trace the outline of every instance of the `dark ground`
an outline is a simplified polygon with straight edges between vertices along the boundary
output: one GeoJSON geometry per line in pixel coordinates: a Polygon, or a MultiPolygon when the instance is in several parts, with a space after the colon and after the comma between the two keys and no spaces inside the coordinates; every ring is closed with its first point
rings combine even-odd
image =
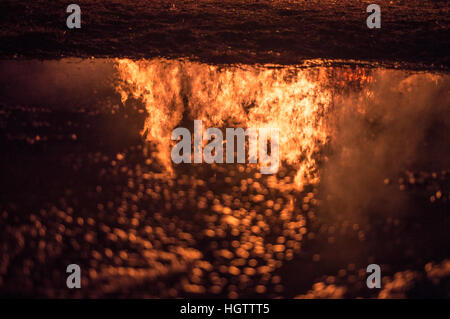
{"type": "Polygon", "coordinates": [[[97,1],[81,0],[77,2],[82,8],[82,30],[68,30],[65,24],[67,15],[64,10],[71,1],[7,1],[0,2],[0,57],[30,57],[55,58],[63,56],[95,57],[188,57],[214,63],[263,63],[294,64],[301,63],[304,59],[319,58],[369,60],[391,66],[405,63],[414,68],[449,68],[450,35],[449,30],[450,20],[448,1],[429,0],[375,1],[382,7],[382,29],[372,31],[366,27],[366,6],[374,1],[334,0],[306,1],[247,1],[235,0],[213,1],[97,1]]]}

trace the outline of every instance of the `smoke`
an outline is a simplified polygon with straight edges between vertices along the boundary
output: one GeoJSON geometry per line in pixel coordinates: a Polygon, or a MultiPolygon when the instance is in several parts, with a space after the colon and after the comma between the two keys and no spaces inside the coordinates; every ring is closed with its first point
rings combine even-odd
{"type": "Polygon", "coordinates": [[[353,90],[348,93],[334,97],[334,112],[330,119],[334,128],[327,153],[328,157],[321,168],[321,181],[320,190],[326,204],[324,210],[339,218],[360,218],[372,212],[377,213],[398,214],[405,206],[406,193],[400,191],[392,193],[394,185],[398,188],[397,178],[401,172],[407,170],[435,170],[448,169],[450,162],[450,101],[449,97],[450,77],[446,75],[380,69],[372,71],[373,81],[360,90],[353,90]],[[385,184],[393,184],[390,188],[385,184]]]}

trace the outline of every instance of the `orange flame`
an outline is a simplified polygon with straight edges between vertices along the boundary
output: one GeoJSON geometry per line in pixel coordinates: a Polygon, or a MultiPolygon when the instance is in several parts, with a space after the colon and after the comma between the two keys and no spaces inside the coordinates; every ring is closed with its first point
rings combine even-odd
{"type": "Polygon", "coordinates": [[[235,126],[259,128],[268,127],[280,129],[280,162],[293,167],[296,171],[294,182],[296,189],[302,189],[304,185],[318,183],[318,178],[316,156],[329,137],[330,131],[326,119],[332,105],[332,87],[330,83],[330,68],[321,67],[302,69],[295,67],[242,66],[238,65],[224,67],[183,60],[167,60],[159,57],[158,59],[133,61],[128,59],[117,59],[117,69],[121,78],[116,88],[124,102],[130,97],[141,99],[145,105],[148,115],[142,132],[148,141],[154,142],[158,147],[160,160],[167,168],[169,172],[173,172],[170,159],[170,135],[172,130],[177,127],[185,114],[189,114],[191,119],[201,119],[210,127],[220,127],[231,123],[235,126]]]}

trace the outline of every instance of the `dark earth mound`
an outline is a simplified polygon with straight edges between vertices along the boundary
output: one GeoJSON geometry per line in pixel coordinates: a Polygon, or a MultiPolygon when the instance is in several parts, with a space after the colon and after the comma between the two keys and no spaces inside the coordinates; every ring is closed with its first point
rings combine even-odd
{"type": "Polygon", "coordinates": [[[374,1],[333,0],[305,1],[230,0],[218,1],[179,1],[104,1],[80,0],[76,2],[82,9],[82,28],[70,30],[66,27],[66,8],[70,1],[8,1],[0,2],[0,56],[9,57],[17,56],[51,58],[64,56],[129,57],[135,58],[160,56],[173,57],[188,57],[214,63],[261,63],[298,64],[310,58],[349,59],[377,61],[389,66],[411,65],[415,68],[449,68],[449,10],[448,1],[429,0],[423,1],[416,0],[398,1],[377,0],[382,10],[382,29],[369,29],[366,25],[366,6],[374,1]]]}

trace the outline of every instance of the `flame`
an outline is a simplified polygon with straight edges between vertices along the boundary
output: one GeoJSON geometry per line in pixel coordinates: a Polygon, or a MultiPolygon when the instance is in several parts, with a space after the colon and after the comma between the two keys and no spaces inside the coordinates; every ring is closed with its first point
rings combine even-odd
{"type": "MultiPolygon", "coordinates": [[[[330,136],[330,128],[327,122],[327,116],[331,110],[333,93],[337,82],[330,83],[330,72],[336,72],[329,68],[321,67],[302,69],[294,66],[286,67],[249,66],[236,65],[223,67],[184,60],[170,60],[159,58],[150,60],[141,60],[117,59],[119,79],[116,89],[120,93],[124,104],[129,98],[142,99],[148,114],[142,132],[146,139],[157,145],[160,159],[169,172],[173,172],[170,159],[170,135],[172,130],[178,126],[186,114],[192,119],[201,119],[209,127],[233,127],[276,128],[280,129],[280,162],[297,170],[294,181],[296,189],[301,189],[307,184],[316,184],[319,180],[317,166],[317,155],[330,136]]],[[[357,74],[353,71],[342,73],[339,80],[348,84],[355,76],[360,80],[364,80],[364,74],[357,74]]]]}

